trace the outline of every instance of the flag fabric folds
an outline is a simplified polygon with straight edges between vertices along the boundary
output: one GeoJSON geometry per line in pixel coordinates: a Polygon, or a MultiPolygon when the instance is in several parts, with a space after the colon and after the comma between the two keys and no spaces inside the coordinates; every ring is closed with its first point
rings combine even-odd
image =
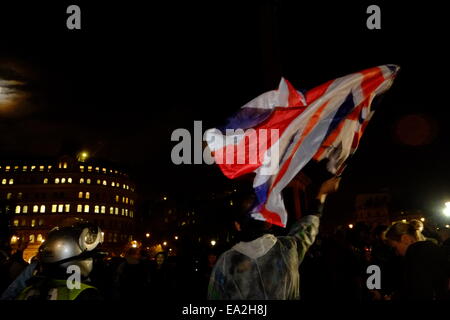
{"type": "Polygon", "coordinates": [[[206,141],[224,175],[232,179],[251,172],[256,173],[253,185],[258,200],[250,213],[254,219],[262,220],[285,228],[287,221],[287,215],[281,192],[309,161],[327,160],[327,169],[334,174],[340,173],[347,158],[356,151],[362,135],[375,110],[372,104],[374,98],[389,89],[399,69],[397,65],[382,65],[345,76],[325,83],[304,93],[299,92],[286,80],[282,78],[278,89],[264,93],[243,106],[236,115],[230,118],[223,128],[206,130],[206,141]]]}

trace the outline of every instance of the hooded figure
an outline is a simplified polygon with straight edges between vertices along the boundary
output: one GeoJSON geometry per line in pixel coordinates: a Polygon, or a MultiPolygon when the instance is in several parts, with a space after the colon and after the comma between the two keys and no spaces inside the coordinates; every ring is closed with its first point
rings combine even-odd
{"type": "MultiPolygon", "coordinates": [[[[323,183],[317,195],[317,206],[312,210],[311,215],[304,216],[292,226],[287,236],[281,236],[277,237],[270,233],[270,225],[261,221],[254,220],[247,214],[243,214],[241,219],[235,222],[236,229],[240,232],[242,241],[221,255],[212,271],[208,291],[208,299],[231,300],[277,300],[300,299],[299,267],[308,249],[314,242],[319,229],[320,216],[326,195],[337,190],[340,178],[332,178],[323,183]]],[[[243,210],[248,212],[250,198],[243,204],[243,210]]]]}

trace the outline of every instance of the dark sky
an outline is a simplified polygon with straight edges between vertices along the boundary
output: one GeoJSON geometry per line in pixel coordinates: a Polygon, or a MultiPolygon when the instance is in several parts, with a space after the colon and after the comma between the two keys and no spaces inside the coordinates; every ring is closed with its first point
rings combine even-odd
{"type": "Polygon", "coordinates": [[[420,208],[432,213],[449,193],[449,144],[447,84],[449,50],[446,12],[438,1],[428,1],[428,6],[408,5],[379,2],[382,12],[382,30],[366,29],[366,8],[373,2],[347,3],[263,0],[245,5],[239,2],[167,2],[143,6],[139,1],[112,3],[108,1],[64,1],[40,3],[19,1],[12,4],[0,3],[0,81],[4,99],[0,104],[0,158],[10,158],[55,156],[65,145],[77,145],[88,149],[97,157],[126,165],[139,174],[144,190],[196,193],[218,189],[229,183],[215,166],[174,166],[169,153],[175,144],[169,140],[175,128],[193,129],[193,120],[203,120],[204,129],[217,126],[252,98],[277,86],[281,75],[290,80],[296,88],[307,89],[331,79],[369,67],[389,63],[401,65],[401,72],[371,121],[359,148],[344,176],[340,193],[329,204],[337,214],[345,215],[352,210],[356,193],[390,190],[405,207],[420,208]],[[82,31],[66,30],[66,9],[69,4],[79,4],[82,11],[82,31]]]}

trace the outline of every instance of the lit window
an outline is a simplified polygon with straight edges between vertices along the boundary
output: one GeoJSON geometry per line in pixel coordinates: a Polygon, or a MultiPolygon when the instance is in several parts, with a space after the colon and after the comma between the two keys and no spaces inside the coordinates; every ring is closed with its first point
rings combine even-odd
{"type": "Polygon", "coordinates": [[[126,189],[129,190],[129,186],[127,184],[126,189]]]}
{"type": "Polygon", "coordinates": [[[118,172],[119,171],[115,170],[115,174],[118,174],[118,172]]]}
{"type": "Polygon", "coordinates": [[[45,205],[41,205],[40,209],[40,213],[45,213],[45,205]]]}
{"type": "Polygon", "coordinates": [[[114,187],[115,185],[114,181],[113,183],[112,181],[111,186],[114,187]]]}
{"type": "Polygon", "coordinates": [[[97,184],[101,185],[99,184],[101,184],[101,180],[99,178],[97,181],[97,184]]]}
{"type": "Polygon", "coordinates": [[[39,206],[38,205],[34,205],[33,208],[33,213],[37,213],[39,210],[39,206]]]}
{"type": "Polygon", "coordinates": [[[65,204],[65,211],[66,213],[70,212],[70,204],[65,204]]]}
{"type": "Polygon", "coordinates": [[[82,212],[82,210],[83,206],[80,204],[78,204],[77,207],[77,211],[78,213],[82,212]]]}
{"type": "Polygon", "coordinates": [[[55,178],[55,184],[59,184],[60,180],[59,178],[55,178]]]}
{"type": "Polygon", "coordinates": [[[106,207],[105,206],[101,206],[101,213],[104,214],[106,213],[106,207]]]}
{"type": "Polygon", "coordinates": [[[58,163],[58,168],[61,169],[62,168],[62,164],[60,163],[58,163]]]}
{"type": "Polygon", "coordinates": [[[91,184],[91,179],[88,178],[86,182],[88,183],[86,184],[91,184]]]}
{"type": "Polygon", "coordinates": [[[2,179],[2,183],[3,185],[7,184],[7,179],[2,179]]]}
{"type": "Polygon", "coordinates": [[[12,193],[7,193],[7,195],[6,199],[9,200],[12,198],[12,193]]]}
{"type": "Polygon", "coordinates": [[[58,212],[61,213],[63,212],[64,206],[63,204],[59,204],[58,207],[58,212]]]}
{"type": "Polygon", "coordinates": [[[126,197],[125,202],[127,205],[129,203],[129,199],[130,198],[126,197]]]}
{"type": "Polygon", "coordinates": [[[119,210],[116,206],[115,211],[115,215],[118,215],[119,211],[119,210]]]}
{"type": "Polygon", "coordinates": [[[88,166],[88,171],[91,172],[92,170],[92,166],[88,166]]]}
{"type": "Polygon", "coordinates": [[[67,182],[68,180],[68,183],[72,183],[72,178],[68,178],[67,182]]]}
{"type": "Polygon", "coordinates": [[[86,192],[85,197],[87,199],[91,198],[90,197],[90,193],[88,192],[86,192]]]}
{"type": "Polygon", "coordinates": [[[99,167],[96,167],[95,170],[97,172],[99,172],[99,167]]]}
{"type": "Polygon", "coordinates": [[[52,206],[52,212],[51,210],[52,213],[57,212],[57,206],[58,205],[54,204],[52,206]]]}
{"type": "Polygon", "coordinates": [[[35,238],[34,234],[31,234],[29,237],[29,241],[30,243],[34,243],[35,242],[35,238]]]}
{"type": "Polygon", "coordinates": [[[123,189],[127,188],[126,187],[125,183],[124,185],[123,183],[123,189]]]}
{"type": "Polygon", "coordinates": [[[35,227],[36,224],[36,220],[34,219],[32,219],[31,223],[31,227],[35,227]]]}
{"type": "Polygon", "coordinates": [[[46,166],[40,166],[39,169],[40,171],[44,171],[45,167],[46,166]]]}
{"type": "Polygon", "coordinates": [[[14,227],[18,227],[19,225],[19,220],[14,220],[13,223],[14,227]]]}
{"type": "Polygon", "coordinates": [[[43,240],[42,236],[43,235],[39,234],[37,236],[37,242],[42,242],[43,240]]]}
{"type": "Polygon", "coordinates": [[[50,164],[48,167],[48,170],[49,172],[52,167],[50,164]]]}
{"type": "Polygon", "coordinates": [[[107,181],[105,180],[103,180],[103,185],[106,186],[107,185],[107,181]]]}
{"type": "Polygon", "coordinates": [[[43,219],[39,219],[38,225],[41,226],[42,226],[44,222],[43,219]]]}
{"type": "Polygon", "coordinates": [[[121,201],[120,200],[120,199],[119,195],[116,195],[115,200],[117,202],[121,201]]]}
{"type": "Polygon", "coordinates": [[[62,182],[64,184],[66,181],[65,177],[64,179],[63,177],[61,180],[61,184],[62,182]]]}
{"type": "Polygon", "coordinates": [[[122,203],[125,203],[125,197],[123,195],[122,199],[122,203]]]}
{"type": "Polygon", "coordinates": [[[106,171],[106,168],[102,168],[102,172],[105,173],[106,173],[107,169],[106,171]]]}
{"type": "Polygon", "coordinates": [[[31,171],[34,171],[36,167],[37,166],[32,165],[34,166],[31,166],[31,171]]]}
{"type": "Polygon", "coordinates": [[[18,214],[22,213],[21,212],[21,208],[18,204],[15,209],[15,213],[18,214]]]}
{"type": "Polygon", "coordinates": [[[44,184],[48,184],[48,178],[44,178],[43,183],[44,184]]]}
{"type": "Polygon", "coordinates": [[[22,213],[26,214],[28,211],[28,206],[26,205],[24,205],[22,209],[22,213]]]}
{"type": "Polygon", "coordinates": [[[84,207],[84,211],[85,213],[89,213],[89,205],[85,205],[84,207]]]}
{"type": "Polygon", "coordinates": [[[122,207],[121,213],[122,217],[124,215],[125,211],[124,207],[123,209],[122,207]]]}
{"type": "Polygon", "coordinates": [[[17,195],[17,199],[22,199],[23,195],[23,193],[19,192],[17,195]]]}
{"type": "Polygon", "coordinates": [[[66,169],[67,167],[67,162],[64,162],[63,164],[63,168],[66,169]]]}
{"type": "Polygon", "coordinates": [[[114,214],[114,208],[112,207],[110,207],[110,214],[114,214]]]}
{"type": "Polygon", "coordinates": [[[125,216],[128,216],[128,209],[125,209],[125,216]]]}
{"type": "Polygon", "coordinates": [[[84,178],[80,178],[80,184],[83,184],[84,182],[84,178]]]}
{"type": "Polygon", "coordinates": [[[26,172],[27,170],[27,166],[23,166],[23,172],[26,172]]]}
{"type": "Polygon", "coordinates": [[[80,171],[83,172],[84,172],[84,166],[80,165],[80,171]]]}
{"type": "Polygon", "coordinates": [[[15,166],[14,169],[14,171],[18,171],[19,167],[20,166],[15,166]]]}
{"type": "Polygon", "coordinates": [[[110,173],[113,173],[113,171],[114,170],[110,169],[110,173]]]}
{"type": "Polygon", "coordinates": [[[134,205],[134,200],[132,199],[130,199],[130,204],[133,205],[134,205]]]}
{"type": "Polygon", "coordinates": [[[9,183],[10,185],[14,183],[14,179],[10,178],[12,179],[9,179],[9,183]]]}
{"type": "Polygon", "coordinates": [[[82,199],[83,197],[83,192],[79,192],[78,197],[78,198],[82,199]]]}
{"type": "Polygon", "coordinates": [[[94,208],[94,212],[97,213],[99,213],[99,207],[97,204],[94,208]]]}
{"type": "Polygon", "coordinates": [[[5,169],[6,172],[9,172],[10,170],[10,166],[6,166],[5,169]]]}

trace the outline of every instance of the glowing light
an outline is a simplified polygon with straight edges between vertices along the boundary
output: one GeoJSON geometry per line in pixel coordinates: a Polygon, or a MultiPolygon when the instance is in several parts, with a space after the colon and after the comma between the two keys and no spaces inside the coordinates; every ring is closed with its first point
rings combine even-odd
{"type": "Polygon", "coordinates": [[[167,246],[167,242],[165,240],[163,243],[164,246],[167,246]]]}
{"type": "Polygon", "coordinates": [[[149,238],[150,237],[150,233],[146,233],[146,238],[149,238]]]}
{"type": "Polygon", "coordinates": [[[215,240],[211,240],[211,242],[210,242],[212,246],[215,246],[216,245],[216,241],[215,240]]]}
{"type": "Polygon", "coordinates": [[[131,246],[134,248],[137,248],[138,246],[138,244],[136,240],[135,240],[131,242],[131,246]]]}
{"type": "Polygon", "coordinates": [[[450,225],[447,225],[444,227],[449,228],[450,228],[450,225]]]}
{"type": "Polygon", "coordinates": [[[425,221],[425,218],[423,218],[419,219],[423,222],[425,221]]]}
{"type": "Polygon", "coordinates": [[[15,235],[11,237],[11,244],[13,244],[17,242],[18,239],[15,235]]]}
{"type": "Polygon", "coordinates": [[[408,221],[405,219],[403,219],[402,222],[405,223],[408,221]]]}
{"type": "Polygon", "coordinates": [[[175,236],[174,239],[177,240],[178,240],[178,236],[175,236]]]}
{"type": "Polygon", "coordinates": [[[353,224],[349,224],[348,226],[351,230],[353,228],[353,224]]]}
{"type": "Polygon", "coordinates": [[[163,198],[164,201],[168,199],[167,198],[165,195],[163,198]]]}
{"type": "Polygon", "coordinates": [[[443,209],[443,213],[446,217],[450,217],[450,202],[446,202],[445,204],[445,208],[443,209]]]}

